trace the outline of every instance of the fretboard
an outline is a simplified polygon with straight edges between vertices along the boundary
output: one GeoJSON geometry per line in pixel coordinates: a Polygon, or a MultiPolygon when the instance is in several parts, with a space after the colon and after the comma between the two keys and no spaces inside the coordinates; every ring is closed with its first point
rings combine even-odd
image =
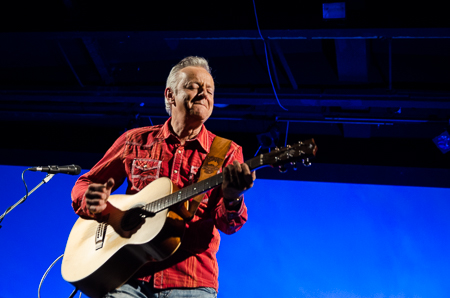
{"type": "MultiPolygon", "coordinates": [[[[223,180],[223,172],[206,179],[186,187],[180,190],[148,204],[143,207],[146,211],[153,213],[157,213],[172,206],[194,197],[222,184],[223,180]]],[[[263,160],[262,154],[259,156],[251,159],[245,162],[249,167],[251,171],[253,171],[263,166],[264,165],[263,160]]]]}

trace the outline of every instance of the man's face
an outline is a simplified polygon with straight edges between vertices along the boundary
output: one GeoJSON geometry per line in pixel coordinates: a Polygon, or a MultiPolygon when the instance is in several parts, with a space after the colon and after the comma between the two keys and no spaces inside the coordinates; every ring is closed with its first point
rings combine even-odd
{"type": "Polygon", "coordinates": [[[179,117],[188,119],[190,121],[198,121],[205,122],[210,116],[212,112],[214,103],[214,80],[207,70],[201,67],[194,67],[190,66],[182,69],[179,73],[179,81],[176,94],[168,92],[166,88],[166,96],[168,95],[169,101],[172,101],[172,117],[176,119],[179,117]]]}

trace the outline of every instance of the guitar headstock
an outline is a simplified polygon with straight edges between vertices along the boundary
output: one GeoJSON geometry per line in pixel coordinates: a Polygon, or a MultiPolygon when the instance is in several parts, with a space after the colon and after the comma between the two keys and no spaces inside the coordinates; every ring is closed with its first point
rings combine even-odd
{"type": "Polygon", "coordinates": [[[315,156],[318,149],[313,138],[305,141],[299,141],[298,143],[281,148],[276,148],[271,152],[264,154],[260,155],[260,165],[269,165],[273,167],[278,166],[281,172],[285,172],[286,170],[284,167],[285,164],[290,163],[294,166],[295,170],[297,162],[301,161],[304,166],[310,166],[311,164],[310,159],[315,156]]]}

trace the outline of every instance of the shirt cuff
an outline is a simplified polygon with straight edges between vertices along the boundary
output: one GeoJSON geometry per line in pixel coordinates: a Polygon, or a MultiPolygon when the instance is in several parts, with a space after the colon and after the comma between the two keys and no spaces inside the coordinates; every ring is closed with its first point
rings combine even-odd
{"type": "Polygon", "coordinates": [[[234,201],[228,202],[224,199],[222,197],[222,203],[221,205],[222,211],[224,214],[231,213],[236,215],[234,216],[239,216],[244,212],[245,206],[244,201],[244,197],[242,194],[239,198],[240,203],[239,209],[236,210],[232,209],[228,209],[226,205],[231,203],[232,205],[234,201]]]}

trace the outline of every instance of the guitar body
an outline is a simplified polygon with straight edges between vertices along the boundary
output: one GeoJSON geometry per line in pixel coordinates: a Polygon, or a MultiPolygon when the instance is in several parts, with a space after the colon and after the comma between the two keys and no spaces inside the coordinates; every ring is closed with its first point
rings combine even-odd
{"type": "Polygon", "coordinates": [[[130,215],[130,210],[141,210],[140,207],[166,196],[174,191],[174,187],[169,178],[159,178],[134,195],[113,195],[109,197],[107,210],[109,215],[105,223],[99,223],[94,220],[87,220],[80,218],[75,223],[69,236],[62,264],[61,272],[64,279],[72,284],[89,297],[101,297],[108,292],[122,285],[141,267],[148,262],[161,261],[172,255],[180,246],[185,227],[185,220],[173,209],[165,209],[151,217],[139,216],[132,216],[133,220],[129,221],[130,215]]]}

